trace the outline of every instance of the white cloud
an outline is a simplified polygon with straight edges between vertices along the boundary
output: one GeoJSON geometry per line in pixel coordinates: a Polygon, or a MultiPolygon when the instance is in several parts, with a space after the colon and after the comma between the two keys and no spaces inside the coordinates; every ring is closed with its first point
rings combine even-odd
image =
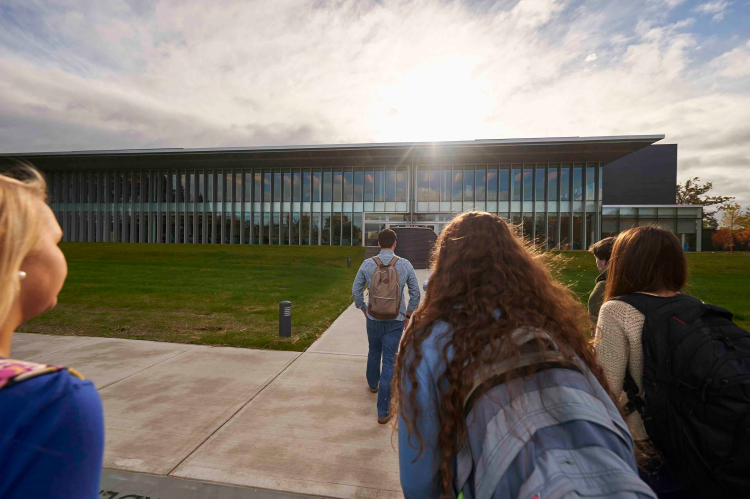
{"type": "Polygon", "coordinates": [[[727,9],[732,4],[726,0],[716,0],[718,1],[709,2],[701,4],[692,9],[694,12],[705,15],[709,15],[713,14],[712,20],[717,22],[723,20],[727,9]]]}
{"type": "Polygon", "coordinates": [[[679,178],[697,175],[713,182],[719,194],[736,195],[743,204],[750,205],[750,86],[748,76],[750,45],[742,39],[709,62],[697,57],[697,46],[712,47],[711,40],[694,31],[692,19],[665,22],[638,3],[612,3],[607,8],[549,1],[523,1],[505,9],[498,3],[484,10],[465,3],[397,0],[318,2],[314,9],[302,0],[247,2],[224,0],[214,3],[171,1],[140,3],[97,2],[81,9],[75,1],[53,7],[23,0],[14,23],[0,26],[0,151],[95,149],[138,147],[199,147],[285,144],[664,133],[668,143],[679,143],[679,178]]]}

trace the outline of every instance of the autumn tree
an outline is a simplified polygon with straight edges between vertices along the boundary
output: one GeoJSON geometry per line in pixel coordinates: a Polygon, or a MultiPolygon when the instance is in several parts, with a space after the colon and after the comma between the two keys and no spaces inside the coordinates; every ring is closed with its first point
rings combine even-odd
{"type": "Polygon", "coordinates": [[[715,247],[719,247],[726,251],[728,247],[731,251],[734,244],[734,240],[730,231],[725,227],[721,227],[713,233],[712,238],[712,242],[715,247]]]}
{"type": "MultiPolygon", "coordinates": [[[[676,198],[677,204],[684,205],[701,205],[705,207],[721,205],[730,201],[734,200],[734,197],[722,196],[714,196],[706,195],[713,187],[712,182],[701,183],[699,176],[686,180],[684,184],[677,184],[677,194],[676,198]]],[[[715,216],[718,210],[708,211],[704,209],[703,220],[703,227],[709,229],[715,229],[719,226],[715,216]]]]}

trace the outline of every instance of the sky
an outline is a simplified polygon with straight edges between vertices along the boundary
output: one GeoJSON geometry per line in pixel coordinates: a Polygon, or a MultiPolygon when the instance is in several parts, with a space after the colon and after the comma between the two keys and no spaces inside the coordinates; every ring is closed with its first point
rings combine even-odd
{"type": "Polygon", "coordinates": [[[714,194],[734,196],[743,206],[750,206],[750,0],[688,1],[684,0],[600,1],[531,0],[511,1],[272,0],[157,1],[141,0],[1,0],[0,5],[0,152],[180,147],[204,147],[457,140],[647,134],[666,134],[662,143],[678,143],[678,181],[697,176],[714,184],[714,194]]]}

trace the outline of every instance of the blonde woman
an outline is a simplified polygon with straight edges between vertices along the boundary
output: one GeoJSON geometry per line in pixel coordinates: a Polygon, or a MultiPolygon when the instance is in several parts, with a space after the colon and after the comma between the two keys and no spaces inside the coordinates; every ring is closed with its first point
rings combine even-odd
{"type": "Polygon", "coordinates": [[[53,213],[45,202],[46,185],[42,176],[30,166],[19,166],[10,174],[0,174],[0,429],[0,497],[7,499],[52,497],[79,498],[98,498],[104,443],[104,427],[101,401],[93,383],[83,380],[78,373],[60,366],[49,366],[10,359],[10,345],[15,329],[24,322],[54,307],[67,274],[66,260],[58,246],[62,233],[53,213]]]}

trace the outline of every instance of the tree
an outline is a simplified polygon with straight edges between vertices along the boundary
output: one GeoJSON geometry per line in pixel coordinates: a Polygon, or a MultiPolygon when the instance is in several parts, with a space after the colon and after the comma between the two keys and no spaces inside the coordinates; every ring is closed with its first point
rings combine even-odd
{"type": "MultiPolygon", "coordinates": [[[[701,183],[700,177],[696,177],[687,180],[684,184],[677,184],[677,194],[676,198],[677,204],[686,205],[701,205],[705,207],[717,205],[721,205],[730,201],[734,200],[734,197],[720,196],[709,196],[705,195],[712,189],[712,182],[701,183]]],[[[719,210],[708,211],[704,209],[703,222],[703,227],[709,229],[715,229],[719,226],[714,214],[719,210]]]]}
{"type": "Polygon", "coordinates": [[[712,242],[715,247],[720,247],[725,250],[728,248],[731,250],[734,244],[733,238],[731,232],[725,227],[720,227],[712,236],[712,242]]]}
{"type": "Polygon", "coordinates": [[[740,231],[736,236],[736,240],[740,243],[746,245],[747,249],[747,251],[750,251],[750,228],[746,228],[746,229],[740,231]]]}

